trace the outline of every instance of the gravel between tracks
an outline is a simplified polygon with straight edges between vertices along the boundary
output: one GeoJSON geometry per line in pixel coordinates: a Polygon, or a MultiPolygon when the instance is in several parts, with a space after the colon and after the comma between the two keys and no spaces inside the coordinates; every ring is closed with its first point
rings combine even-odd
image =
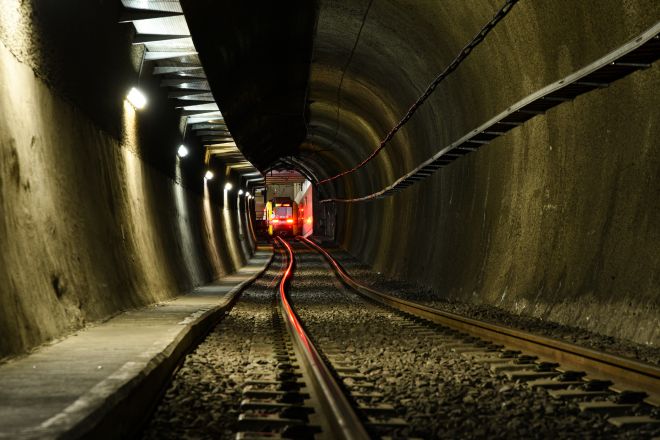
{"type": "Polygon", "coordinates": [[[251,351],[253,343],[261,343],[264,339],[262,329],[269,327],[271,322],[275,280],[280,272],[283,257],[276,255],[269,269],[244,292],[236,305],[195,350],[186,357],[143,433],[143,439],[234,439],[243,384],[250,372],[264,367],[264,359],[253,358],[251,351]]]}
{"type": "Polygon", "coordinates": [[[388,294],[468,317],[510,327],[553,338],[616,355],[636,359],[653,365],[660,366],[660,347],[654,347],[592,332],[581,328],[564,325],[555,322],[547,321],[528,315],[512,313],[500,308],[485,304],[477,304],[465,302],[449,298],[443,298],[441,293],[425,287],[389,278],[374,272],[366,265],[362,263],[345,251],[335,248],[325,248],[348,272],[356,280],[388,294]]]}
{"type": "MultiPolygon", "coordinates": [[[[348,354],[354,365],[376,385],[376,389],[385,395],[383,402],[393,404],[399,413],[414,428],[398,434],[429,438],[546,438],[560,436],[564,438],[646,438],[660,433],[649,430],[618,430],[599,415],[579,414],[577,403],[553,400],[545,391],[529,389],[525,384],[512,382],[493,373],[484,365],[472,363],[463,357],[426,338],[417,337],[415,332],[403,325],[405,320],[398,315],[376,306],[341,288],[321,256],[298,244],[296,273],[291,286],[291,299],[306,328],[321,350],[339,348],[348,354]]],[[[346,264],[348,270],[355,268],[346,264]]]]}

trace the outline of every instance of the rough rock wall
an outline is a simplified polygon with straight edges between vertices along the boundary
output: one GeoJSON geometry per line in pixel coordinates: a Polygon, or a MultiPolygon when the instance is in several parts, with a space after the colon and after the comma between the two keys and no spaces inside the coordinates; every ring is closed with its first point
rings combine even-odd
{"type": "MultiPolygon", "coordinates": [[[[657,140],[660,135],[660,68],[656,66],[560,106],[437,172],[433,177],[385,200],[340,207],[339,239],[352,253],[382,272],[433,287],[438,294],[497,305],[515,311],[648,344],[660,344],[660,247],[660,149],[657,140]]],[[[345,168],[365,157],[426,86],[503,2],[488,1],[391,3],[374,1],[350,64],[346,63],[367,3],[347,13],[335,2],[322,2],[310,89],[314,144],[322,151],[334,142],[338,146],[325,153],[314,152],[307,160],[324,177],[338,168],[336,157],[345,168]],[[337,89],[345,65],[338,134],[335,128],[337,89]],[[349,32],[338,31],[339,16],[349,32]]],[[[660,19],[660,5],[647,1],[523,1],[434,95],[377,160],[335,187],[340,196],[361,195],[387,185],[439,149],[537,89],[567,75],[628,41],[660,19]]]]}
{"type": "Polygon", "coordinates": [[[68,49],[62,46],[42,57],[34,42],[49,37],[37,34],[43,29],[36,26],[31,2],[7,1],[0,6],[0,218],[0,358],[13,355],[126,309],[166,300],[241,266],[252,251],[253,243],[237,231],[245,213],[221,201],[222,191],[205,186],[201,194],[181,186],[186,177],[177,161],[173,178],[144,160],[154,151],[175,150],[178,118],[168,107],[153,108],[150,118],[161,118],[160,134],[146,133],[144,118],[122,99],[136,76],[131,70],[131,49],[116,22],[117,15],[106,10],[93,11],[96,6],[114,11],[119,3],[81,2],[79,12],[91,7],[85,23],[69,22],[70,27],[78,25],[76,38],[98,38],[90,43],[113,50],[104,55],[92,54],[77,61],[81,69],[102,72],[101,83],[91,88],[80,87],[80,95],[70,94],[77,86],[63,82],[75,68],[56,56],[68,49]],[[116,34],[96,33],[108,27],[116,34]],[[104,73],[115,68],[115,76],[104,73]]]}

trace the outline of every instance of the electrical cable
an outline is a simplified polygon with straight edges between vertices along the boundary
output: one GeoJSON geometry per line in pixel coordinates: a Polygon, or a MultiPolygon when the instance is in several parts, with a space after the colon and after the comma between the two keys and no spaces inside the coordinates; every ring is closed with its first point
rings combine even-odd
{"type": "Polygon", "coordinates": [[[429,85],[425,91],[415,102],[409,109],[404,116],[388,133],[378,146],[368,157],[352,168],[335,175],[319,181],[319,184],[323,184],[357,171],[378,155],[381,150],[385,147],[394,136],[412,117],[417,110],[428,98],[442,81],[454,71],[458,68],[461,63],[467,58],[474,48],[478,46],[498,23],[510,12],[513,7],[519,0],[506,0],[505,4],[501,7],[493,17],[471,40],[459,53],[454,59],[429,85]]]}
{"type": "Polygon", "coordinates": [[[346,72],[351,63],[360,39],[367,17],[372,5],[373,0],[370,0],[364,12],[360,27],[356,36],[352,49],[342,70],[339,85],[337,89],[337,101],[335,123],[335,128],[332,141],[329,146],[333,146],[336,142],[339,129],[339,116],[341,108],[341,100],[343,83],[346,72]]]}

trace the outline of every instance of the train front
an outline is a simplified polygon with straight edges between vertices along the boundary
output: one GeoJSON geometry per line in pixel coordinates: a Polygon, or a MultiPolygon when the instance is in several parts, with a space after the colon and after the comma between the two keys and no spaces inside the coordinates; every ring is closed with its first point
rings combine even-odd
{"type": "Polygon", "coordinates": [[[283,200],[278,200],[276,199],[272,201],[272,212],[269,221],[269,231],[270,235],[285,235],[294,236],[296,232],[295,223],[296,212],[295,211],[295,204],[291,199],[283,200]]]}

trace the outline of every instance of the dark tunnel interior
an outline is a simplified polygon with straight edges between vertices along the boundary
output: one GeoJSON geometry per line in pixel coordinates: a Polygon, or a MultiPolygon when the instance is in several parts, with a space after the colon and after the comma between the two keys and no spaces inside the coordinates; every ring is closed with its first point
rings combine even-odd
{"type": "MultiPolygon", "coordinates": [[[[247,255],[230,255],[241,239],[231,225],[203,206],[207,203],[223,205],[222,189],[199,178],[210,166],[222,182],[253,185],[224,164],[222,155],[204,154],[204,139],[180,128],[180,114],[153,69],[159,63],[146,59],[130,21],[117,24],[135,2],[80,2],[66,6],[36,2],[4,6],[1,34],[4,49],[2,106],[3,308],[1,354],[10,356],[122,309],[175,295],[202,281],[240,267],[247,255]],[[139,83],[151,101],[139,114],[126,108],[124,91],[139,83]],[[187,143],[191,155],[180,161],[174,152],[178,144],[187,143]],[[64,295],[53,295],[53,278],[65,284],[64,295]],[[146,264],[144,246],[159,257],[146,264]]],[[[638,0],[633,7],[617,2],[520,2],[436,89],[383,149],[362,167],[330,182],[319,182],[354,167],[368,157],[436,77],[493,16],[500,6],[488,1],[443,4],[398,1],[249,3],[183,0],[180,5],[204,70],[211,93],[240,152],[260,171],[295,169],[313,181],[319,200],[360,198],[381,191],[475,128],[521,100],[593,63],[654,25],[658,15],[657,2],[638,0]]],[[[430,174],[407,190],[357,203],[318,204],[337,224],[327,235],[373,270],[432,289],[439,296],[481,303],[646,344],[657,344],[658,219],[658,72],[646,68],[553,108],[430,174]]]]}
{"type": "Polygon", "coordinates": [[[4,0],[0,6],[0,360],[5,363],[124,312],[166,302],[239,271],[254,257],[257,245],[253,232],[266,207],[266,183],[294,174],[310,188],[306,232],[388,283],[401,283],[437,301],[556,326],[566,326],[656,351],[660,340],[660,71],[654,62],[660,53],[660,3],[654,0],[519,0],[501,13],[506,0],[432,1],[428,0],[326,0],[278,2],[195,0],[77,0],[66,2],[4,0]],[[126,100],[130,89],[138,88],[149,100],[144,110],[126,100]],[[493,25],[469,52],[464,49],[490,21],[493,25]]]}

